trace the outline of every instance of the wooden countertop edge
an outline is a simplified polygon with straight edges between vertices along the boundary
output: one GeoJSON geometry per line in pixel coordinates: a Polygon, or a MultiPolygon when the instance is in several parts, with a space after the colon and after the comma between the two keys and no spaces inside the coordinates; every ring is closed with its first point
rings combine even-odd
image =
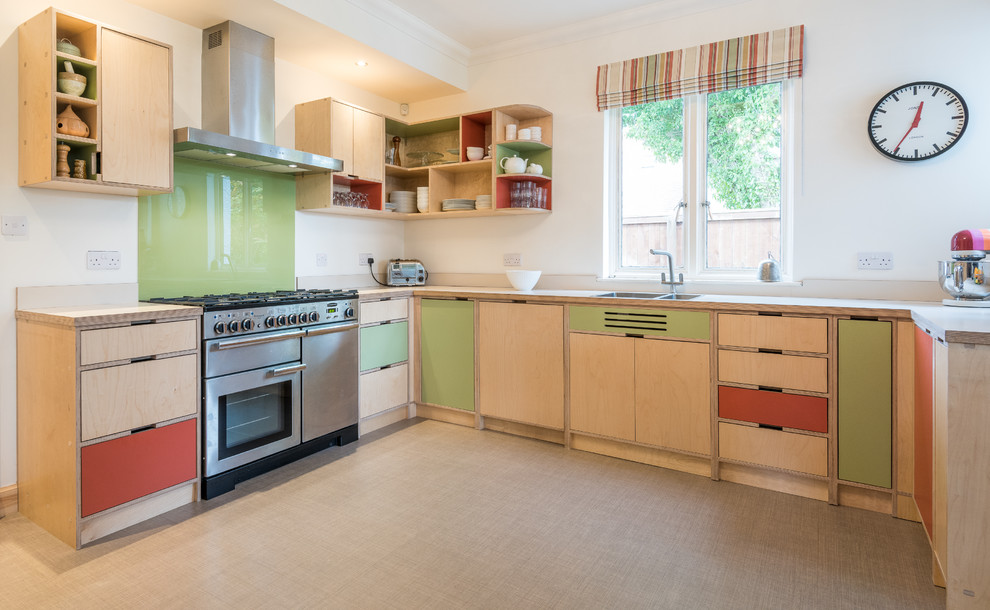
{"type": "Polygon", "coordinates": [[[569,305],[580,305],[678,309],[701,311],[714,311],[779,312],[812,315],[842,315],[891,318],[909,320],[913,318],[911,304],[902,302],[864,301],[862,305],[852,305],[850,299],[835,299],[835,304],[821,303],[829,299],[807,299],[808,303],[790,302],[778,298],[760,303],[761,297],[733,297],[721,295],[705,295],[697,300],[673,301],[664,300],[594,297],[595,291],[534,291],[524,292],[493,288],[440,287],[416,287],[412,292],[417,297],[455,298],[569,305]]]}
{"type": "Polygon", "coordinates": [[[170,319],[186,319],[199,317],[202,313],[202,309],[198,307],[167,305],[140,302],[116,304],[96,305],[77,307],[72,306],[15,310],[15,319],[73,328],[141,321],[151,319],[161,320],[170,319]]]}

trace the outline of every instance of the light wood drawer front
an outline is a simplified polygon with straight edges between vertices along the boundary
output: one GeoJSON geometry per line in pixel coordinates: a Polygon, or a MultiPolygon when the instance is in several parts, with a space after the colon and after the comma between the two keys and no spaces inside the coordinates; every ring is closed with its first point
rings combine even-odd
{"type": "Polygon", "coordinates": [[[798,434],[763,428],[744,426],[723,422],[719,422],[719,454],[721,458],[747,462],[827,477],[828,446],[826,438],[798,434]]]}
{"type": "Polygon", "coordinates": [[[122,360],[189,350],[198,348],[197,320],[184,320],[175,322],[147,324],[83,331],[81,333],[81,345],[80,364],[85,365],[122,360]]]}
{"type": "Polygon", "coordinates": [[[749,384],[777,388],[799,390],[824,393],[828,391],[828,359],[823,357],[786,355],[766,353],[718,350],[718,381],[749,384]]]}
{"type": "Polygon", "coordinates": [[[368,302],[362,302],[359,306],[359,320],[361,324],[367,324],[399,319],[404,319],[408,317],[408,298],[368,302]]]}
{"type": "Polygon", "coordinates": [[[724,346],[733,346],[822,353],[828,353],[828,326],[826,318],[806,318],[720,313],[718,317],[718,344],[724,346]]]}
{"type": "Polygon", "coordinates": [[[408,388],[409,384],[407,363],[361,375],[359,379],[359,417],[364,418],[409,402],[408,388]]]}
{"type": "Polygon", "coordinates": [[[199,405],[197,355],[189,355],[139,362],[126,365],[89,370],[81,373],[81,439],[85,441],[196,413],[199,405]]]}

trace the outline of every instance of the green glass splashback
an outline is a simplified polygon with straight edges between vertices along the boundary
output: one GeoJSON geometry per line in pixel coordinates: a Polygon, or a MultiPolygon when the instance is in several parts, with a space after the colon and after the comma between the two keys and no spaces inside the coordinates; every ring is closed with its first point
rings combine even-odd
{"type": "Polygon", "coordinates": [[[293,177],[225,167],[207,163],[176,158],[174,162],[175,189],[173,193],[140,197],[138,220],[138,277],[140,298],[165,297],[256,291],[289,290],[294,288],[294,240],[295,182],[293,177]]]}

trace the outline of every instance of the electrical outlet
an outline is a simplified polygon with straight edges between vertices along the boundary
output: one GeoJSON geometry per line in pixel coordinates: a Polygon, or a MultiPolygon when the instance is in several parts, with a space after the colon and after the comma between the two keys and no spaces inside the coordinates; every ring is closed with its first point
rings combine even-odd
{"type": "Polygon", "coordinates": [[[862,252],[857,253],[858,269],[863,270],[888,270],[892,269],[893,263],[893,257],[892,252],[862,252]]]}
{"type": "Polygon", "coordinates": [[[503,266],[521,266],[521,253],[504,253],[503,256],[503,266]]]}
{"type": "Polygon", "coordinates": [[[87,251],[87,270],[119,270],[121,265],[121,255],[120,251],[87,251]]]}
{"type": "Polygon", "coordinates": [[[323,267],[327,266],[327,253],[316,253],[316,266],[323,267]]]}
{"type": "Polygon", "coordinates": [[[363,267],[369,264],[369,260],[373,259],[373,254],[369,253],[360,253],[358,256],[358,265],[363,267]]]}
{"type": "Polygon", "coordinates": [[[28,236],[28,222],[26,216],[3,216],[0,220],[0,224],[2,224],[2,229],[0,232],[2,235],[15,236],[28,236]]]}

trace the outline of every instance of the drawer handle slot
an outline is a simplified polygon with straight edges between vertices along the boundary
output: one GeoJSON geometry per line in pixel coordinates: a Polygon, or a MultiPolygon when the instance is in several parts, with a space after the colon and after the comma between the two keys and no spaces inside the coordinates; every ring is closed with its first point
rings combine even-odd
{"type": "Polygon", "coordinates": [[[778,349],[758,348],[758,352],[760,353],[777,354],[782,354],[782,350],[778,349]]]}
{"type": "Polygon", "coordinates": [[[133,364],[134,363],[144,362],[149,361],[155,359],[155,355],[148,355],[150,356],[146,356],[134,358],[133,358],[129,361],[133,364]]]}
{"type": "Polygon", "coordinates": [[[765,386],[758,386],[759,391],[775,392],[782,393],[783,389],[782,388],[778,388],[765,386]]]}
{"type": "Polygon", "coordinates": [[[879,316],[850,316],[849,320],[864,321],[879,321],[879,316]]]}
{"type": "Polygon", "coordinates": [[[654,318],[664,319],[668,316],[666,314],[650,313],[625,312],[613,311],[606,311],[605,314],[607,316],[637,316],[641,317],[654,318]]]}
{"type": "Polygon", "coordinates": [[[762,311],[757,313],[757,315],[762,316],[768,316],[781,317],[783,316],[782,312],[764,312],[762,311]]]}
{"type": "Polygon", "coordinates": [[[144,325],[149,324],[154,324],[156,320],[136,320],[138,321],[133,321],[129,324],[132,326],[144,325]]]}
{"type": "Polygon", "coordinates": [[[759,425],[758,423],[759,428],[776,430],[778,431],[782,431],[784,427],[760,423],[759,425]]]}
{"type": "Polygon", "coordinates": [[[613,324],[604,324],[605,328],[629,329],[638,330],[650,330],[654,331],[665,332],[667,328],[652,327],[636,326],[613,324]]]}
{"type": "Polygon", "coordinates": [[[157,428],[155,424],[148,425],[130,430],[130,434],[136,434],[157,428]]]}
{"type": "Polygon", "coordinates": [[[625,336],[633,338],[644,338],[644,334],[626,333],[625,332],[625,336]]]}

